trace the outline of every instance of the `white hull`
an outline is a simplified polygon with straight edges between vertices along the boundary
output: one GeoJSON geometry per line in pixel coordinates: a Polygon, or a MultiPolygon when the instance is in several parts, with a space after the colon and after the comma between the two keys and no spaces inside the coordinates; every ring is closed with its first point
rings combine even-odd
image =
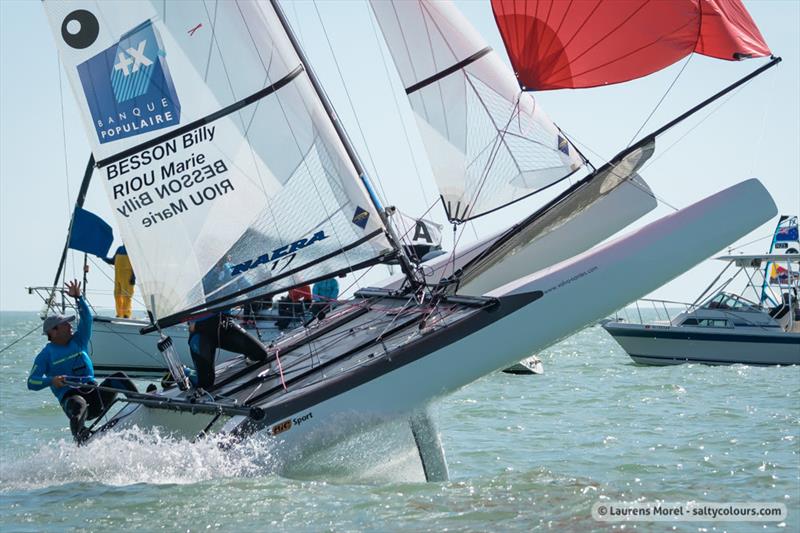
{"type": "MultiPolygon", "coordinates": [[[[523,243],[494,263],[490,267],[459,287],[458,294],[478,296],[527,275],[579,254],[616,233],[654,209],[658,205],[642,177],[636,176],[622,183],[587,207],[575,213],[561,224],[523,243]]],[[[499,234],[495,234],[456,252],[455,263],[451,253],[442,255],[424,264],[427,282],[432,284],[458,270],[481,254],[492,248],[499,234]]],[[[378,285],[388,289],[398,289],[403,281],[403,276],[396,276],[378,285]]]]}
{"type": "MultiPolygon", "coordinates": [[[[144,335],[140,334],[140,329],[150,325],[146,322],[136,320],[102,317],[97,316],[93,322],[93,331],[90,353],[97,376],[102,376],[121,371],[134,378],[146,378],[161,377],[167,370],[164,358],[157,349],[159,334],[155,332],[144,335]]],[[[172,338],[175,351],[185,366],[194,368],[188,345],[189,332],[185,323],[162,330],[172,338]]],[[[249,332],[267,343],[282,333],[274,325],[274,321],[258,322],[258,328],[246,327],[249,332]]],[[[241,355],[219,349],[216,361],[218,365],[241,355]]]]}
{"type": "Polygon", "coordinates": [[[671,365],[687,363],[721,364],[772,365],[791,365],[800,364],[800,333],[791,333],[753,328],[747,330],[723,329],[680,326],[645,326],[637,324],[612,323],[604,325],[607,330],[636,363],[651,365],[671,365]]]}
{"type": "MultiPolygon", "coordinates": [[[[482,323],[470,332],[445,327],[428,341],[438,347],[416,358],[403,354],[353,369],[350,374],[340,374],[302,390],[289,390],[283,397],[263,406],[267,417],[259,425],[258,436],[275,435],[283,445],[276,447],[272,457],[289,459],[311,454],[387,421],[421,410],[434,399],[454,391],[490,373],[509,366],[579,330],[667,282],[771,218],[777,210],[765,189],[754,179],[717,194],[624,237],[492,291],[487,295],[500,299],[497,308],[478,311],[482,323]],[[382,363],[392,369],[382,374],[370,375],[382,363]],[[717,223],[733,212],[738,216],[723,225],[717,223]],[[437,335],[444,337],[444,341],[436,345],[437,335]],[[370,376],[360,383],[359,375],[370,376]],[[406,364],[399,358],[409,356],[406,364]]],[[[192,438],[209,425],[213,417],[131,406],[118,426],[137,424],[142,427],[158,425],[192,438]]],[[[236,415],[209,428],[213,431],[235,432],[247,419],[236,415]]]]}

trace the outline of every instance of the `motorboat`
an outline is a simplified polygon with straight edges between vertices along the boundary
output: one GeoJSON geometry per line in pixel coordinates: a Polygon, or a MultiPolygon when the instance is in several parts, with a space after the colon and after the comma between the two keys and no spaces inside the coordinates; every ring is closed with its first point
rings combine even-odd
{"type": "MultiPolygon", "coordinates": [[[[685,363],[767,365],[800,365],[800,305],[797,294],[800,254],[772,254],[757,255],[727,255],[716,258],[726,263],[725,272],[732,264],[739,270],[715,290],[711,290],[723,274],[721,273],[703,294],[710,294],[697,303],[687,304],[685,309],[672,319],[637,323],[618,318],[602,325],[636,363],[650,365],[671,365],[685,363]],[[741,273],[748,279],[745,290],[738,293],[729,289],[731,284],[741,273]],[[757,275],[766,273],[766,284],[756,282],[757,275]],[[756,295],[749,300],[744,294],[750,290],[756,295]],[[770,290],[759,295],[763,286],[770,290]],[[779,276],[769,276],[770,270],[779,276]]],[[[667,313],[677,303],[649,299],[648,303],[667,313]]],[[[642,317],[641,304],[636,303],[637,316],[642,317]]]]}
{"type": "Polygon", "coordinates": [[[519,362],[504,369],[503,373],[518,375],[537,375],[545,373],[542,361],[535,354],[529,357],[524,359],[519,362]]]}

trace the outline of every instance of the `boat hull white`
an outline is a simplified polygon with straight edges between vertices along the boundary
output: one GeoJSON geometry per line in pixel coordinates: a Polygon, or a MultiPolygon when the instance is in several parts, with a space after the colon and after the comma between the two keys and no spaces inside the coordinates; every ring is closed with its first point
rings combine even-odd
{"type": "Polygon", "coordinates": [[[755,365],[800,365],[800,333],[791,333],[752,328],[748,331],[723,328],[718,328],[678,326],[652,326],[611,322],[603,326],[634,361],[640,364],[664,366],[687,363],[698,363],[714,365],[738,364],[755,365]]]}
{"type": "MultiPolygon", "coordinates": [[[[96,375],[101,377],[115,372],[122,371],[132,378],[153,378],[163,376],[167,369],[164,358],[157,349],[159,333],[155,332],[143,335],[139,331],[150,324],[144,321],[94,316],[92,340],[90,351],[96,375]]],[[[165,335],[172,337],[174,350],[184,365],[190,368],[194,368],[188,345],[189,330],[184,323],[163,330],[165,335]]],[[[258,326],[244,326],[246,330],[264,342],[268,342],[280,335],[281,331],[276,328],[273,321],[259,321],[258,326]]],[[[220,349],[216,360],[217,364],[226,362],[242,355],[220,349]]]]}
{"type": "Polygon", "coordinates": [[[771,218],[777,209],[759,182],[751,180],[731,188],[632,233],[559,264],[511,283],[486,295],[498,299],[497,306],[476,311],[473,315],[402,347],[337,374],[303,388],[294,388],[262,407],[267,415],[259,422],[239,415],[212,424],[213,415],[196,415],[133,406],[119,425],[160,426],[191,438],[205,430],[252,436],[273,436],[284,445],[276,447],[272,457],[292,460],[334,444],[390,420],[410,416],[433,400],[454,391],[490,373],[509,366],[596,321],[677,276],[771,218]],[[742,215],[728,224],[716,223],[733,211],[742,215]]]}

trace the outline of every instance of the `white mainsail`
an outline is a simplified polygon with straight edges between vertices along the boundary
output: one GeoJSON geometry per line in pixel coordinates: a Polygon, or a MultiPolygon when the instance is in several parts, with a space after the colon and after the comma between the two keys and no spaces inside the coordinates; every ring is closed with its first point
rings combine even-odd
{"type": "Polygon", "coordinates": [[[104,184],[149,309],[159,320],[227,305],[379,260],[391,247],[376,208],[271,4],[250,2],[164,2],[133,0],[114,4],[96,1],[44,2],[69,80],[81,109],[99,175],[104,184]]]}
{"type": "Polygon", "coordinates": [[[448,218],[453,221],[469,220],[530,195],[570,175],[582,165],[582,159],[577,151],[559,131],[530,94],[521,91],[512,72],[450,1],[415,1],[371,0],[371,5],[403,82],[421,133],[448,218]]]}

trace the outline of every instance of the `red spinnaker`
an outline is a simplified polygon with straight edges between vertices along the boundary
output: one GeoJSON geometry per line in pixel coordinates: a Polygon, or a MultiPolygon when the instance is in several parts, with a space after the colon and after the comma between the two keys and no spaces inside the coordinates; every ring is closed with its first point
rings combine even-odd
{"type": "Polygon", "coordinates": [[[528,90],[543,90],[567,88],[584,88],[618,83],[644,76],[664,68],[694,52],[721,59],[730,60],[767,56],[771,53],[755,23],[739,0],[491,0],[495,18],[521,86],[528,90]]]}

